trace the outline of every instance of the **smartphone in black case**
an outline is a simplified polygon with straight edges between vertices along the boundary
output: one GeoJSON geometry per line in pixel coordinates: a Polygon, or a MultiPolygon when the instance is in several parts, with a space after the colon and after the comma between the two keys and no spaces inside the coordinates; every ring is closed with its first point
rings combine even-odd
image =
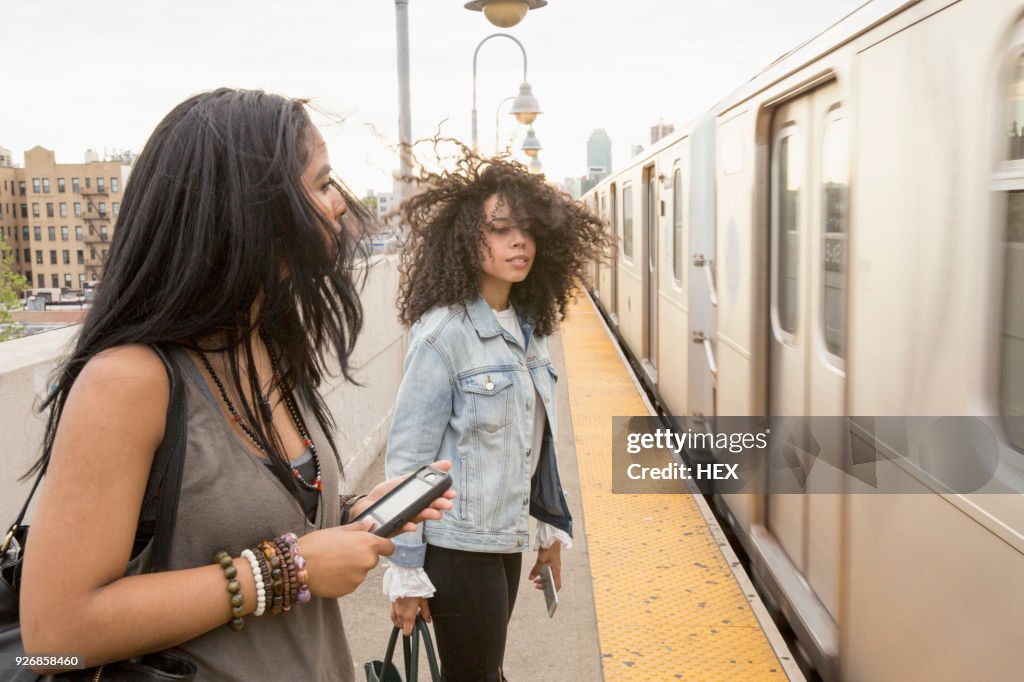
{"type": "Polygon", "coordinates": [[[438,497],[442,495],[452,484],[452,479],[447,473],[426,464],[419,469],[357,517],[354,521],[369,519],[375,524],[371,532],[381,537],[389,537],[394,534],[438,497]]]}

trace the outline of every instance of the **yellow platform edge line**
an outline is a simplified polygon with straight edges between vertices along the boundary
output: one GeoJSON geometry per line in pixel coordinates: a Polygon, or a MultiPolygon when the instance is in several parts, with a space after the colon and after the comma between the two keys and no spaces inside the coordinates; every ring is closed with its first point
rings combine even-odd
{"type": "Polygon", "coordinates": [[[611,433],[613,416],[648,415],[648,410],[591,301],[583,294],[578,295],[561,327],[565,353],[570,409],[575,438],[603,669],[605,680],[785,680],[783,668],[759,625],[692,494],[612,495],[611,490],[611,433]]]}

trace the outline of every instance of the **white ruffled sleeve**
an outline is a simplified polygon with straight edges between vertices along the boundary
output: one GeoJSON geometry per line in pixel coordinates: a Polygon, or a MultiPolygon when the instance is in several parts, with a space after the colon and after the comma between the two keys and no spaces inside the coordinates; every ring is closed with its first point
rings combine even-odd
{"type": "Polygon", "coordinates": [[[409,568],[391,564],[385,572],[383,578],[383,592],[391,602],[403,597],[419,597],[430,598],[434,596],[435,588],[423,568],[409,568]]]}
{"type": "Polygon", "coordinates": [[[547,549],[556,541],[560,542],[562,547],[568,549],[573,547],[573,543],[572,539],[566,532],[544,522],[538,522],[538,525],[534,549],[547,549]]]}

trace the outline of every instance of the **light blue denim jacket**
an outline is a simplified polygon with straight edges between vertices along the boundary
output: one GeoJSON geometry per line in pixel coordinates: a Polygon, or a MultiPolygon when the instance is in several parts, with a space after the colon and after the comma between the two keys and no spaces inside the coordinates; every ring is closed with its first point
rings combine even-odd
{"type": "Polygon", "coordinates": [[[533,336],[533,325],[521,316],[519,320],[526,343],[525,349],[502,327],[487,303],[481,296],[470,304],[430,309],[412,328],[387,448],[386,467],[388,477],[408,473],[425,464],[441,460],[452,461],[453,488],[457,493],[453,508],[438,521],[426,521],[418,532],[395,537],[396,552],[389,558],[396,566],[422,567],[427,543],[465,551],[497,552],[526,551],[529,546],[529,515],[572,535],[572,521],[559,479],[554,436],[557,432],[556,377],[545,336],[533,336]],[[547,421],[541,453],[532,452],[534,399],[544,400],[547,421]],[[536,473],[531,480],[531,457],[540,457],[536,473]]]}

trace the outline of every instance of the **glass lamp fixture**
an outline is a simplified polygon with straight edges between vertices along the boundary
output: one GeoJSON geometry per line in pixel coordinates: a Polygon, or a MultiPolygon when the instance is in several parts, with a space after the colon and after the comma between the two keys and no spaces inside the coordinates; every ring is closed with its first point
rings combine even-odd
{"type": "Polygon", "coordinates": [[[529,10],[542,8],[547,4],[547,0],[474,0],[463,5],[466,9],[483,12],[485,16],[492,24],[501,28],[507,28],[517,25],[526,15],[529,10]]]}
{"type": "Polygon", "coordinates": [[[511,108],[510,113],[514,115],[518,122],[525,125],[531,124],[542,111],[536,98],[532,92],[532,88],[529,83],[523,82],[520,87],[519,95],[514,100],[511,108]]]}
{"type": "Polygon", "coordinates": [[[521,150],[529,157],[536,158],[542,147],[532,127],[531,126],[521,147],[521,150]]]}

